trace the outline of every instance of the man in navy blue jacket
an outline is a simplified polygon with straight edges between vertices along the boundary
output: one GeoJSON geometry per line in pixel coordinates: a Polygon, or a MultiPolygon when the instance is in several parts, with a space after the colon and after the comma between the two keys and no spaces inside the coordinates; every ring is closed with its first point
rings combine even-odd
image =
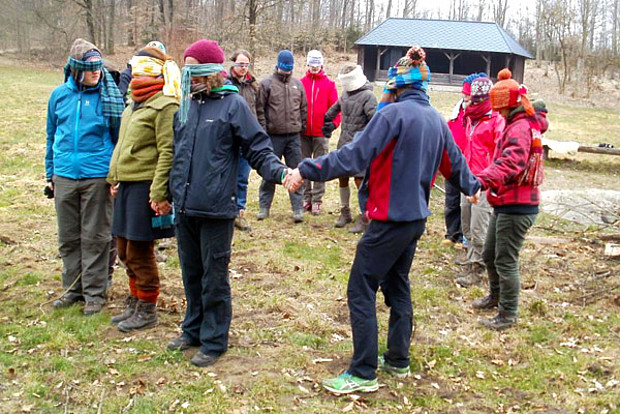
{"type": "Polygon", "coordinates": [[[414,47],[390,70],[384,96],[390,104],[384,103],[363,131],[358,133],[350,144],[315,160],[306,159],[284,179],[287,188],[295,188],[302,180],[325,181],[338,177],[354,175],[361,171],[368,171],[361,189],[361,199],[367,198],[365,212],[372,221],[358,244],[347,291],[353,337],[354,352],[350,367],[341,376],[323,381],[323,386],[330,391],[339,393],[370,392],[378,389],[376,368],[402,378],[409,374],[409,350],[412,332],[413,313],[410,294],[409,273],[418,240],[424,232],[426,219],[431,214],[428,205],[433,178],[439,168],[448,181],[468,195],[475,195],[480,188],[480,184],[470,172],[442,117],[430,104],[426,90],[430,73],[424,61],[425,54],[421,48],[414,47]],[[383,291],[386,304],[391,308],[386,353],[378,359],[377,321],[375,304],[378,287],[383,291]]]}

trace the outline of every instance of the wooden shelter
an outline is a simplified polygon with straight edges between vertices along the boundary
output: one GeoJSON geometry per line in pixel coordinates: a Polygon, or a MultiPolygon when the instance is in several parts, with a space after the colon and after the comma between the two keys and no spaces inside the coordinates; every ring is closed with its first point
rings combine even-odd
{"type": "Polygon", "coordinates": [[[486,72],[494,79],[501,68],[508,67],[512,72],[515,80],[522,83],[524,74],[525,60],[534,57],[508,34],[502,27],[493,22],[477,22],[417,19],[389,18],[354,43],[358,54],[358,61],[369,80],[374,81],[387,79],[387,70],[413,45],[423,46],[427,54],[426,60],[431,70],[433,84],[460,85],[465,77],[474,72],[486,72]]]}

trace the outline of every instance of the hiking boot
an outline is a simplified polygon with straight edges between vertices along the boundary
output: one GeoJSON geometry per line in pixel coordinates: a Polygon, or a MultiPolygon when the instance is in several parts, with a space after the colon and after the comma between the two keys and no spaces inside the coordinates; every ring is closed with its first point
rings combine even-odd
{"type": "Polygon", "coordinates": [[[498,297],[497,297],[490,294],[482,298],[477,299],[472,303],[472,307],[475,309],[490,309],[494,308],[498,306],[498,301],[499,301],[498,297]]]}
{"type": "Polygon", "coordinates": [[[494,330],[499,331],[509,328],[517,323],[517,315],[512,316],[506,315],[500,311],[496,317],[489,319],[483,319],[478,322],[487,328],[494,330]]]}
{"type": "Polygon", "coordinates": [[[270,213],[268,208],[260,208],[258,213],[257,216],[257,220],[263,220],[269,217],[269,213],[270,213]]]}
{"type": "Polygon", "coordinates": [[[66,308],[72,306],[77,303],[82,302],[84,301],[82,300],[77,298],[65,296],[60,297],[60,298],[53,301],[52,305],[54,309],[59,309],[66,308]]]}
{"type": "Polygon", "coordinates": [[[462,251],[455,260],[455,264],[459,265],[460,266],[465,266],[468,264],[469,264],[467,257],[467,253],[466,249],[463,253],[462,251]]]}
{"type": "Polygon", "coordinates": [[[180,337],[170,340],[167,346],[168,350],[178,350],[183,351],[188,349],[193,346],[197,346],[198,344],[191,342],[186,336],[182,335],[180,337]]]}
{"type": "Polygon", "coordinates": [[[468,265],[465,273],[457,276],[456,279],[456,283],[463,287],[469,287],[474,285],[478,285],[482,284],[483,276],[485,272],[485,266],[478,263],[472,263],[468,265]]]}
{"type": "Polygon", "coordinates": [[[359,233],[363,233],[367,227],[369,223],[369,220],[365,218],[362,214],[360,214],[355,224],[350,228],[349,227],[349,232],[358,234],[359,233]]]}
{"type": "Polygon", "coordinates": [[[123,332],[128,332],[134,330],[139,330],[148,328],[154,326],[158,321],[156,310],[156,303],[147,302],[140,300],[138,300],[134,314],[127,319],[118,324],[118,329],[123,332]]]}
{"type": "Polygon", "coordinates": [[[306,201],[303,203],[302,210],[306,212],[311,212],[312,210],[312,205],[311,201],[306,201]]]}
{"type": "Polygon", "coordinates": [[[396,367],[386,362],[384,356],[380,356],[378,359],[378,370],[385,372],[389,374],[398,378],[407,378],[410,374],[410,370],[409,366],[405,367],[396,367]]]}
{"type": "Polygon", "coordinates": [[[235,228],[236,228],[241,231],[251,231],[251,228],[244,216],[244,210],[240,210],[237,217],[235,219],[234,224],[235,228]]]}
{"type": "Polygon", "coordinates": [[[322,213],[321,208],[322,203],[320,202],[315,202],[317,203],[313,203],[311,209],[311,214],[315,216],[317,216],[321,214],[322,213]]]}
{"type": "Polygon", "coordinates": [[[191,358],[190,362],[194,365],[200,367],[206,367],[214,364],[219,358],[219,356],[205,354],[200,351],[199,351],[191,358]]]}
{"type": "Polygon", "coordinates": [[[340,394],[347,394],[360,391],[363,392],[373,392],[378,390],[378,383],[377,379],[369,380],[357,377],[352,375],[346,371],[344,373],[336,377],[324,380],[322,383],[323,387],[329,391],[340,394]]]}
{"type": "Polygon", "coordinates": [[[349,207],[343,206],[340,211],[340,215],[338,219],[335,223],[334,226],[337,228],[341,228],[345,227],[345,225],[352,222],[353,221],[352,219],[351,212],[349,207]]]}
{"type": "Polygon", "coordinates": [[[293,219],[295,223],[299,223],[303,222],[304,218],[303,213],[304,215],[304,211],[302,208],[301,210],[297,210],[293,211],[293,219]]]}
{"type": "Polygon", "coordinates": [[[135,312],[138,301],[138,299],[134,296],[131,295],[126,298],[125,303],[125,308],[122,313],[111,318],[111,324],[117,324],[131,317],[135,312]]]}
{"type": "Polygon", "coordinates": [[[84,307],[83,311],[84,315],[88,316],[96,314],[102,311],[103,303],[99,302],[87,301],[84,307]]]}

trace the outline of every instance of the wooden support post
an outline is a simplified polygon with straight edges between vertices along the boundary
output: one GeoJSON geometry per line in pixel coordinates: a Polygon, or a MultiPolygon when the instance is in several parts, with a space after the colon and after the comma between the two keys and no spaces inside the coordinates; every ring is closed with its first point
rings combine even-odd
{"type": "Polygon", "coordinates": [[[449,73],[448,80],[449,84],[452,84],[452,79],[454,71],[454,61],[460,56],[460,52],[456,54],[452,52],[444,52],[444,54],[449,60],[449,73]]]}
{"type": "Polygon", "coordinates": [[[484,54],[485,53],[481,53],[482,58],[486,63],[486,72],[489,77],[491,76],[491,72],[490,74],[491,68],[491,57],[490,53],[484,54]]]}

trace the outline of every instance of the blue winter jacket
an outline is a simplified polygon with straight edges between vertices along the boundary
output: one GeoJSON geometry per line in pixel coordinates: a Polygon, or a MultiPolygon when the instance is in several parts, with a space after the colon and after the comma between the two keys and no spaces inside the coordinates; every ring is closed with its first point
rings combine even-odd
{"type": "Polygon", "coordinates": [[[361,189],[360,201],[365,202],[368,218],[381,221],[405,222],[423,219],[431,215],[428,205],[432,182],[443,158],[448,161],[443,163],[442,174],[455,186],[468,195],[474,194],[480,187],[480,183],[471,173],[464,158],[455,143],[444,119],[430,104],[428,96],[420,90],[407,90],[396,101],[377,112],[363,131],[356,134],[353,141],[340,149],[314,160],[306,159],[298,166],[302,177],[314,181],[325,181],[338,177],[353,176],[362,171],[368,170],[361,189]]]}
{"type": "Polygon", "coordinates": [[[266,181],[280,183],[285,166],[273,152],[271,140],[255,118],[243,97],[237,93],[221,92],[222,93],[200,94],[191,101],[186,124],[179,124],[178,113],[175,115],[173,161],[170,177],[170,191],[177,212],[190,216],[221,219],[231,219],[237,216],[237,173],[240,150],[249,163],[266,181]]]}
{"type": "Polygon", "coordinates": [[[47,123],[47,144],[45,160],[46,178],[49,182],[54,175],[72,179],[98,178],[107,176],[111,157],[118,134],[118,128],[110,126],[108,118],[103,116],[100,98],[99,85],[82,90],[78,88],[72,77],[68,78],[67,82],[57,87],[52,93],[48,102],[47,123]]]}

